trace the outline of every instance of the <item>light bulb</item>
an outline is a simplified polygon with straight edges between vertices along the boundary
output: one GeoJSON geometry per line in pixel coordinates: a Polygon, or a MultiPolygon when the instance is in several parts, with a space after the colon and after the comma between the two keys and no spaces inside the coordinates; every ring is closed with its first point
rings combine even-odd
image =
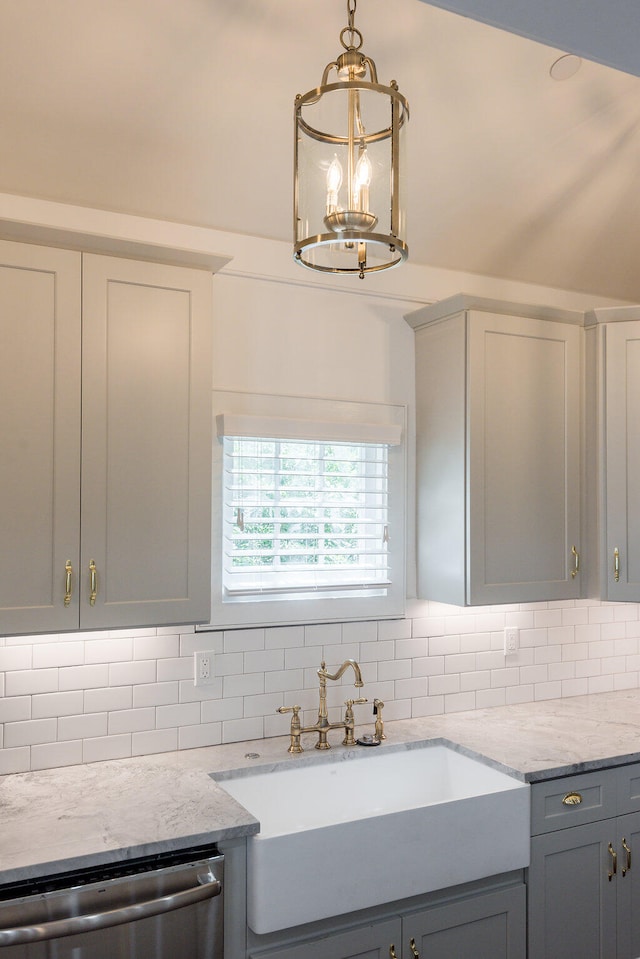
{"type": "Polygon", "coordinates": [[[342,167],[336,154],[334,157],[329,167],[326,178],[327,186],[326,209],[327,215],[336,212],[338,201],[338,192],[342,183],[343,174],[342,167]]]}
{"type": "Polygon", "coordinates": [[[372,166],[367,153],[366,149],[362,149],[356,167],[354,181],[353,194],[354,206],[364,212],[368,212],[369,188],[372,177],[372,166]]]}

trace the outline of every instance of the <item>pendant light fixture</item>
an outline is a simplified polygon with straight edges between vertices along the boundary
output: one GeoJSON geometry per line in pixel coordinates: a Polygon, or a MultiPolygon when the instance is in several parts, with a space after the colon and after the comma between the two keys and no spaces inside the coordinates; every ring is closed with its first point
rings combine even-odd
{"type": "Polygon", "coordinates": [[[325,68],[320,86],[295,97],[294,200],[294,259],[301,265],[324,273],[356,274],[363,279],[365,274],[397,266],[406,259],[403,162],[403,140],[409,117],[408,103],[393,80],[389,86],[378,84],[375,62],[361,51],[363,36],[354,24],[357,0],[347,0],[348,24],[339,34],[343,52],[325,68]]]}

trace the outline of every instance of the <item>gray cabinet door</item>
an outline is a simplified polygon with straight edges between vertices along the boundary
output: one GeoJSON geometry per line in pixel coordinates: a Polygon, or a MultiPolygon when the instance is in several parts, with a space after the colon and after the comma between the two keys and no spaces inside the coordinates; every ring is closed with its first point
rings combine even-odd
{"type": "Polygon", "coordinates": [[[204,271],[86,254],[83,263],[82,515],[82,578],[80,625],[85,628],[208,621],[210,602],[211,350],[211,275],[204,271]]]}
{"type": "Polygon", "coordinates": [[[580,596],[580,574],[576,572],[576,552],[580,551],[580,329],[575,325],[532,318],[469,311],[468,320],[469,345],[468,426],[469,577],[468,602],[472,604],[563,599],[580,596]]]}
{"type": "Polygon", "coordinates": [[[620,876],[613,874],[613,857],[608,844],[616,851],[616,819],[611,819],[565,829],[532,838],[531,862],[529,870],[528,955],[530,959],[616,959],[616,902],[620,876]]]}
{"type": "Polygon", "coordinates": [[[411,958],[417,953],[425,959],[506,959],[526,959],[526,922],[525,887],[523,885],[503,890],[474,896],[422,911],[404,918],[403,925],[403,947],[402,956],[411,958]]]}
{"type": "Polygon", "coordinates": [[[606,593],[603,598],[613,601],[640,601],[640,431],[637,426],[640,412],[640,321],[608,323],[604,329],[605,369],[604,399],[605,447],[604,476],[605,500],[605,514],[604,561],[606,572],[603,582],[606,593]]]}
{"type": "Polygon", "coordinates": [[[637,959],[640,955],[640,813],[632,813],[617,819],[618,853],[617,894],[618,898],[617,945],[617,959],[637,959]]]}
{"type": "Polygon", "coordinates": [[[395,952],[396,956],[401,959],[401,920],[397,917],[337,933],[326,933],[312,940],[266,950],[249,951],[249,959],[388,959],[395,952]]]}
{"type": "Polygon", "coordinates": [[[581,329],[574,323],[470,309],[439,318],[416,328],[416,390],[418,538],[418,597],[459,605],[477,605],[569,599],[581,596],[580,548],[581,448],[581,398],[580,393],[581,329]]]}
{"type": "Polygon", "coordinates": [[[63,631],[78,626],[78,600],[80,493],[80,380],[81,306],[80,255],[73,252],[0,241],[0,634],[63,631]]]}

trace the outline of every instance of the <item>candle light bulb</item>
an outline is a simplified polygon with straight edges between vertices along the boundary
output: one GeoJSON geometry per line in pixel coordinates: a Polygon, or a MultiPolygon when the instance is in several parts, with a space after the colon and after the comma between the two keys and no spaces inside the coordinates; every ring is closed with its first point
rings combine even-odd
{"type": "Polygon", "coordinates": [[[365,212],[368,212],[368,189],[370,185],[372,177],[372,166],[367,153],[366,149],[362,149],[356,166],[353,191],[354,201],[355,206],[365,212]]]}

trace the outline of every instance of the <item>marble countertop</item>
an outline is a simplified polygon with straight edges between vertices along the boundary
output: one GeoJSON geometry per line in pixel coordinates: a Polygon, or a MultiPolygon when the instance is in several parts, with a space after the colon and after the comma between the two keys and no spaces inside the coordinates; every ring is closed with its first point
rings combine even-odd
{"type": "MultiPolygon", "coordinates": [[[[324,754],[312,749],[313,736],[302,737],[307,749],[298,757],[287,753],[288,737],[269,739],[19,774],[0,776],[0,885],[51,873],[251,835],[259,831],[259,823],[221,788],[210,774],[221,780],[232,771],[273,768],[280,765],[346,760],[363,749],[346,750],[341,745],[324,754]]],[[[425,740],[443,739],[528,783],[640,760],[640,689],[386,723],[386,746],[405,749],[425,740]]]]}

